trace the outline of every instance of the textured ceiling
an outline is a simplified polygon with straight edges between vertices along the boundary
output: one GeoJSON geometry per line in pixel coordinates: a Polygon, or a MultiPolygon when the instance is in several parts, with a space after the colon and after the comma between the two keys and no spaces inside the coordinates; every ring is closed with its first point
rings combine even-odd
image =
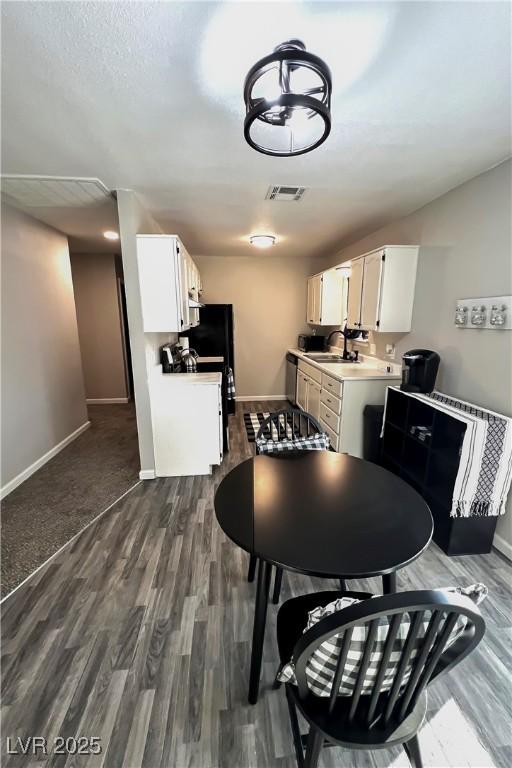
{"type": "MultiPolygon", "coordinates": [[[[489,2],[269,3],[164,2],[156,3],[2,2],[2,156],[4,173],[98,177],[111,189],[134,188],[165,231],[179,233],[193,254],[231,255],[249,248],[243,240],[252,232],[277,233],[279,252],[288,254],[323,253],[427,202],[506,158],[510,152],[510,4],[489,2]],[[326,59],[333,71],[333,131],[323,147],[298,158],[270,158],[252,151],[243,139],[242,81],[249,65],[283,39],[300,36],[310,49],[326,59]],[[276,203],[264,200],[269,184],[304,185],[308,190],[299,203],[276,203]]],[[[52,224],[81,237],[97,238],[104,224],[91,213],[79,223],[63,211],[54,212],[52,224]]]]}

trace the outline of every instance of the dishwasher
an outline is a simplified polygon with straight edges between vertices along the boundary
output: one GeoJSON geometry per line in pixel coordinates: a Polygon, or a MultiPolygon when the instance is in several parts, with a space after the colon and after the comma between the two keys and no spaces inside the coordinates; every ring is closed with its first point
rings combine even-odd
{"type": "Polygon", "coordinates": [[[295,355],[288,353],[286,356],[286,397],[292,405],[296,405],[296,391],[297,369],[297,359],[295,355]]]}

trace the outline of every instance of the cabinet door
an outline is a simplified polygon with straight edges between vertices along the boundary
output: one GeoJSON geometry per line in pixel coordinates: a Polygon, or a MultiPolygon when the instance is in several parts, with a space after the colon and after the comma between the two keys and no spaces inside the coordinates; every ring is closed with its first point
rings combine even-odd
{"type": "Polygon", "coordinates": [[[181,330],[188,330],[190,327],[190,312],[188,302],[188,259],[190,258],[183,245],[179,242],[176,249],[177,253],[177,268],[178,282],[177,284],[179,300],[181,308],[181,330]]]}
{"type": "Polygon", "coordinates": [[[314,278],[308,278],[307,287],[307,310],[306,319],[308,323],[314,323],[314,278]]]}
{"type": "Polygon", "coordinates": [[[352,329],[359,329],[361,321],[361,302],[363,281],[364,265],[364,259],[360,258],[351,262],[351,270],[348,289],[348,299],[347,322],[348,327],[352,329]]]}
{"type": "Polygon", "coordinates": [[[320,385],[310,379],[307,386],[307,410],[315,419],[320,420],[320,409],[321,389],[320,385]]]}
{"type": "Polygon", "coordinates": [[[318,275],[313,278],[313,284],[314,318],[313,322],[316,324],[322,324],[322,308],[323,304],[322,299],[322,292],[323,282],[322,275],[318,275]]]}
{"type": "Polygon", "coordinates": [[[361,323],[360,327],[365,330],[378,330],[379,311],[382,262],[382,252],[379,251],[364,258],[364,268],[361,315],[361,323]]]}
{"type": "Polygon", "coordinates": [[[297,404],[302,410],[307,411],[308,387],[309,378],[302,373],[303,372],[298,371],[297,376],[297,385],[296,398],[297,404]]]}

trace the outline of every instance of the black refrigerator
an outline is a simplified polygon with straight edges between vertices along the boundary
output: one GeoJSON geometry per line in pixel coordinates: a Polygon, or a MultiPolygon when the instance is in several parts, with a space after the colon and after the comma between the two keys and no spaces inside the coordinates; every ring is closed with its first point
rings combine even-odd
{"type": "Polygon", "coordinates": [[[228,415],[235,412],[235,400],[227,398],[227,373],[229,368],[232,370],[236,386],[236,375],[234,354],[233,323],[233,304],[208,304],[199,309],[199,325],[189,330],[187,334],[190,345],[198,353],[199,357],[219,357],[224,359],[216,362],[198,362],[197,370],[201,372],[222,372],[222,389],[224,433],[224,449],[229,450],[228,415]]]}

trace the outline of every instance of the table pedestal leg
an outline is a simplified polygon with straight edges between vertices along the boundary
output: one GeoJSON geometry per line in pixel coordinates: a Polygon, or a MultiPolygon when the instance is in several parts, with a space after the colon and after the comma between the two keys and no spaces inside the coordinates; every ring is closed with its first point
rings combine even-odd
{"type": "Polygon", "coordinates": [[[383,583],[383,594],[391,594],[397,592],[397,587],[396,572],[389,574],[383,575],[382,579],[383,583]]]}
{"type": "Polygon", "coordinates": [[[250,704],[256,704],[258,698],[262,659],[265,628],[271,572],[271,567],[269,563],[259,558],[257,587],[253,633],[250,674],[249,693],[248,699],[250,704]]]}

